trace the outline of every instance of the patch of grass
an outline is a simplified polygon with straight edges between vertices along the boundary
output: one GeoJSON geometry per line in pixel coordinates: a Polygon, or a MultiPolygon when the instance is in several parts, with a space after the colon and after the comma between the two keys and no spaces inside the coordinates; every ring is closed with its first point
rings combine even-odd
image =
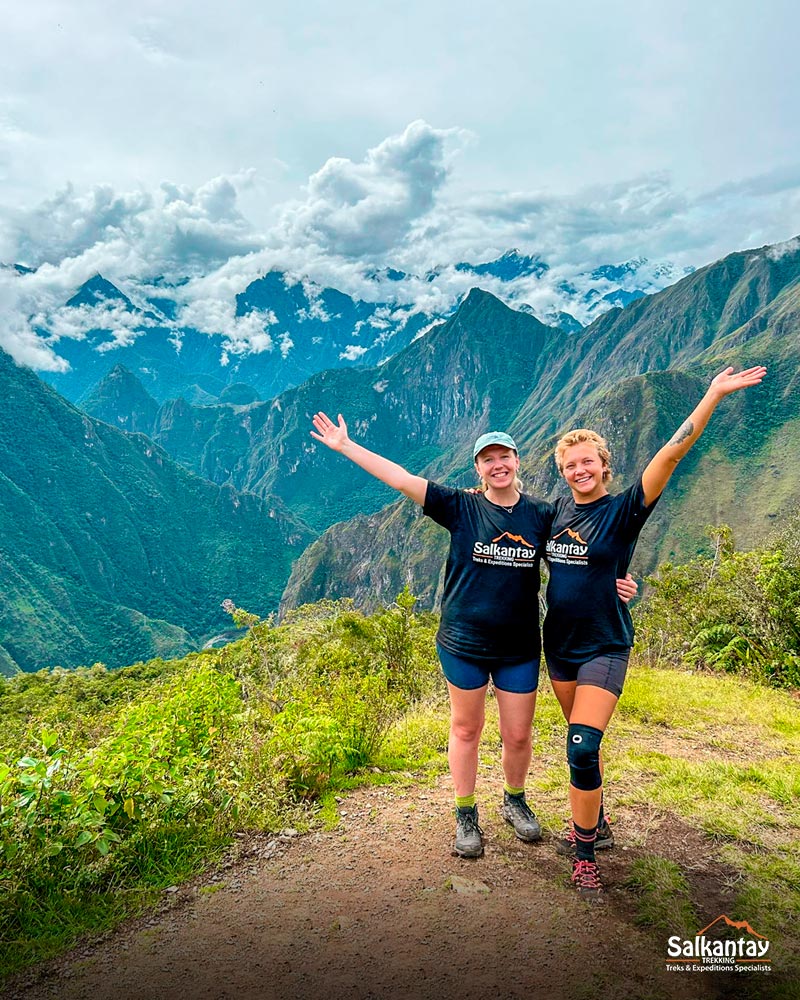
{"type": "Polygon", "coordinates": [[[758,852],[744,852],[736,845],[726,845],[721,854],[722,858],[742,873],[742,879],[738,884],[737,911],[745,915],[756,930],[774,939],[778,953],[789,949],[800,958],[800,944],[794,929],[800,917],[800,859],[797,854],[784,851],[758,852]]]}
{"type": "Polygon", "coordinates": [[[773,973],[762,991],[743,991],[741,995],[745,1000],[800,1000],[800,943],[795,930],[800,919],[800,860],[797,854],[785,851],[771,852],[744,852],[735,844],[725,846],[721,852],[721,858],[740,872],[735,908],[736,914],[747,919],[753,928],[770,939],[773,973]]]}
{"type": "Polygon", "coordinates": [[[208,828],[177,826],[163,831],[157,840],[130,840],[112,875],[86,869],[78,872],[72,888],[67,891],[61,883],[42,880],[7,903],[13,910],[13,918],[9,916],[4,929],[2,972],[4,976],[63,951],[82,935],[102,933],[126,917],[138,915],[157,901],[166,887],[184,882],[220,859],[231,839],[208,828]]]}
{"type": "Polygon", "coordinates": [[[628,803],[653,804],[693,821],[694,825],[713,837],[739,840],[746,843],[773,846],[782,842],[787,846],[796,840],[797,828],[800,824],[800,769],[795,762],[768,761],[758,765],[724,763],[717,760],[695,761],[674,758],[664,754],[629,749],[616,760],[611,771],[622,776],[629,789],[621,799],[628,803]]]}
{"type": "Polygon", "coordinates": [[[329,831],[334,829],[338,826],[339,820],[338,805],[336,801],[336,797],[331,790],[321,796],[316,812],[316,817],[324,830],[329,831]]]}
{"type": "Polygon", "coordinates": [[[408,770],[427,769],[439,774],[447,771],[447,751],[449,731],[449,714],[447,708],[438,704],[418,706],[408,713],[393,726],[389,733],[378,762],[381,768],[387,770],[408,770]]]}
{"type": "Polygon", "coordinates": [[[800,724],[796,702],[784,693],[761,687],[736,677],[637,667],[633,666],[629,672],[623,696],[620,700],[613,725],[614,732],[635,732],[643,726],[654,726],[708,738],[722,734],[726,743],[735,742],[741,748],[772,749],[790,753],[800,751],[800,724]]]}
{"type": "Polygon", "coordinates": [[[201,887],[198,891],[200,895],[204,895],[209,896],[214,894],[225,888],[225,883],[223,882],[216,883],[201,887]]]}
{"type": "Polygon", "coordinates": [[[93,894],[88,901],[83,893],[64,894],[59,888],[49,893],[39,890],[34,898],[19,899],[20,917],[14,936],[9,935],[3,939],[4,958],[2,971],[5,976],[64,951],[81,935],[89,933],[100,933],[113,927],[126,917],[139,915],[159,897],[154,889],[126,891],[109,890],[93,894]]]}
{"type": "Polygon", "coordinates": [[[648,855],[637,860],[632,864],[630,874],[625,884],[627,888],[631,889],[638,895],[637,924],[673,933],[691,935],[698,929],[698,919],[691,902],[690,888],[678,865],[671,861],[655,855],[648,855]]]}

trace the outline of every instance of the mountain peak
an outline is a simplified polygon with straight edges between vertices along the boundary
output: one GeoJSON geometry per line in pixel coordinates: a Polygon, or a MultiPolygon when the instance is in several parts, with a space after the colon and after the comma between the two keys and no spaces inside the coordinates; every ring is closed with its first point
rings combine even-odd
{"type": "Polygon", "coordinates": [[[492,261],[475,265],[470,263],[462,262],[455,265],[455,271],[467,272],[482,276],[488,276],[497,278],[503,282],[508,282],[518,278],[530,275],[540,276],[549,269],[548,265],[537,256],[522,255],[519,250],[515,248],[505,252],[498,258],[492,261]]]}
{"type": "Polygon", "coordinates": [[[146,390],[137,376],[122,364],[118,363],[104,376],[82,402],[82,409],[88,414],[127,431],[139,431],[150,434],[159,405],[146,390]]]}
{"type": "Polygon", "coordinates": [[[477,287],[472,287],[458,306],[455,316],[462,320],[473,316],[478,312],[484,313],[488,310],[495,312],[509,312],[513,311],[494,295],[484,289],[477,287]]]}
{"type": "Polygon", "coordinates": [[[130,299],[114,285],[98,272],[84,283],[72,297],[65,304],[70,307],[77,307],[82,305],[95,306],[109,301],[122,303],[131,310],[135,308],[130,299]]]}

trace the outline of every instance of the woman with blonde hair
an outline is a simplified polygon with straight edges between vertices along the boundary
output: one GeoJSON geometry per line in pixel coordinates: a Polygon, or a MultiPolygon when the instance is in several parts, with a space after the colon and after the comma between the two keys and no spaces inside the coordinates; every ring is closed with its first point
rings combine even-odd
{"type": "Polygon", "coordinates": [[[638,537],[675,468],[702,433],[714,409],[725,396],[761,382],[767,370],[760,366],[737,373],[730,367],[716,376],[698,405],[668,443],[659,450],[632,487],[612,496],[607,487],[612,478],[610,455],[605,439],[585,427],[565,434],[555,446],[556,466],[570,488],[571,496],[558,499],[545,553],[550,572],[543,635],[543,648],[552,686],[568,723],[567,754],[570,771],[571,832],[557,846],[560,853],[574,854],[572,881],[583,899],[598,900],[602,889],[595,857],[595,846],[611,846],[613,840],[603,809],[600,743],[621,694],[634,635],[629,611],[617,598],[613,580],[626,574],[638,537]]]}

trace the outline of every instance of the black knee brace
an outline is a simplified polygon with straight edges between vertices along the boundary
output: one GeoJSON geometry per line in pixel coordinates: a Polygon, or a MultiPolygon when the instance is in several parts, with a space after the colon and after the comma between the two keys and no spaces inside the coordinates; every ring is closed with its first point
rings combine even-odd
{"type": "Polygon", "coordinates": [[[567,757],[570,768],[570,782],[576,789],[590,791],[598,788],[603,784],[599,766],[599,749],[603,735],[602,731],[590,726],[571,723],[568,728],[567,757]]]}

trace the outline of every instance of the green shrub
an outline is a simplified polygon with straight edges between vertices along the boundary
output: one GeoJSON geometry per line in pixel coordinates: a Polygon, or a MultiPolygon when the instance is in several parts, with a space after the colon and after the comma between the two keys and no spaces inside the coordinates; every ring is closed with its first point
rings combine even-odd
{"type": "Polygon", "coordinates": [[[730,529],[725,526],[708,530],[716,549],[713,558],[697,559],[683,566],[662,565],[656,575],[648,580],[650,591],[636,612],[637,652],[652,666],[680,665],[740,674],[775,687],[800,688],[800,566],[797,555],[798,518],[787,523],[781,541],[788,550],[778,547],[742,552],[735,551],[730,529]]]}

